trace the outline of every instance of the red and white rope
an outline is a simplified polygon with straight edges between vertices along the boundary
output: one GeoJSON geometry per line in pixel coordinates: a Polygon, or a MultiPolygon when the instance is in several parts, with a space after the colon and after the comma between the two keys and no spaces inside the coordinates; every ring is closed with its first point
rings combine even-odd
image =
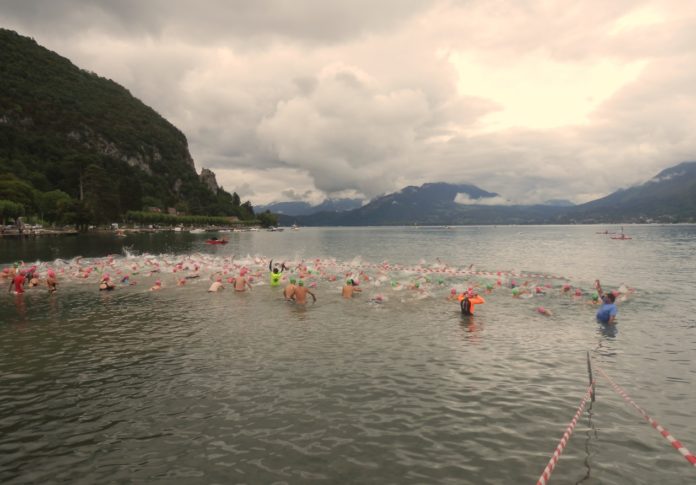
{"type": "Polygon", "coordinates": [[[536,485],[545,485],[547,484],[554,469],[576,425],[578,420],[582,413],[586,403],[591,394],[595,381],[593,381],[588,388],[580,403],[575,415],[566,429],[551,458],[548,463],[538,481],[536,485]]]}
{"type": "Polygon", "coordinates": [[[673,437],[670,433],[651,417],[627,395],[624,389],[614,382],[604,371],[601,367],[598,367],[599,372],[607,379],[615,391],[637,410],[663,437],[667,439],[670,443],[691,465],[696,466],[696,456],[687,449],[680,441],[673,437]]]}

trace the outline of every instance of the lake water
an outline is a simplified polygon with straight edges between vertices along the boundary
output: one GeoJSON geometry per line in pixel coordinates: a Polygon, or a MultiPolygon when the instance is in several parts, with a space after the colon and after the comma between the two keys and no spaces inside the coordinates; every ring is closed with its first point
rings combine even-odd
{"type": "MultiPolygon", "coordinates": [[[[0,299],[0,483],[152,483],[481,484],[536,483],[588,387],[586,354],[589,350],[596,370],[602,367],[641,407],[696,453],[696,318],[694,314],[696,225],[668,226],[624,226],[632,240],[613,240],[597,231],[619,229],[605,226],[534,226],[426,228],[302,228],[298,231],[233,233],[227,246],[205,245],[206,235],[172,233],[39,238],[31,240],[0,240],[0,263],[24,262],[59,271],[59,291],[50,297],[43,286],[18,297],[3,290],[0,299]],[[268,285],[267,264],[271,257],[294,268],[303,261],[313,273],[306,278],[318,301],[305,307],[284,302],[279,289],[268,285]],[[618,326],[610,330],[594,322],[595,306],[588,303],[595,278],[607,289],[636,289],[619,307],[618,326]],[[208,293],[209,276],[217,271],[236,273],[239,265],[259,274],[250,293],[208,293]],[[451,288],[461,289],[477,286],[486,300],[469,320],[461,318],[457,302],[447,301],[451,288]],[[137,284],[99,293],[96,282],[104,271],[117,280],[128,271],[137,284]],[[514,299],[510,282],[543,287],[547,294],[514,299]],[[345,277],[359,278],[362,292],[352,300],[341,299],[340,288],[345,277]],[[78,267],[96,267],[88,278],[76,278],[78,267]],[[579,298],[562,292],[563,284],[583,290],[579,298]],[[176,282],[183,274],[200,276],[177,288],[176,282]],[[162,279],[163,290],[147,291],[156,279],[162,279]],[[540,315],[538,306],[550,309],[553,316],[540,315]]],[[[597,400],[580,418],[550,483],[696,483],[696,470],[598,375],[597,400]]]]}

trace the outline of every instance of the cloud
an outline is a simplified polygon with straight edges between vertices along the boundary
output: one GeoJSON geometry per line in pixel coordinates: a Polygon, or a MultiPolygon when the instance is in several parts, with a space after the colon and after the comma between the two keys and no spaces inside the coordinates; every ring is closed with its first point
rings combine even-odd
{"type": "Polygon", "coordinates": [[[348,193],[367,198],[427,182],[471,183],[522,204],[562,198],[580,203],[649,179],[662,169],[696,157],[696,50],[696,5],[689,0],[603,1],[482,0],[336,1],[186,1],[110,2],[7,0],[0,11],[0,22],[73,60],[77,65],[118,81],[186,133],[196,166],[213,168],[221,185],[258,205],[300,195],[317,204],[325,197],[348,193]]]}
{"type": "Polygon", "coordinates": [[[458,193],[455,197],[454,202],[459,204],[466,205],[506,206],[509,205],[514,205],[515,203],[501,196],[490,197],[472,198],[467,194],[463,193],[458,193]]]}

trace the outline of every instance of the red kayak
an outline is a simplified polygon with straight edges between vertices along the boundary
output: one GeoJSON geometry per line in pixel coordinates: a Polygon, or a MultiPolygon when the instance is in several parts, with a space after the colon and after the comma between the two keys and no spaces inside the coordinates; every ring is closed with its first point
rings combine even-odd
{"type": "Polygon", "coordinates": [[[628,240],[632,239],[631,237],[627,236],[626,236],[622,234],[622,235],[614,237],[611,237],[611,239],[616,240],[628,240]]]}
{"type": "Polygon", "coordinates": [[[206,244],[227,244],[228,242],[228,240],[224,239],[208,239],[210,240],[206,240],[206,244]]]}

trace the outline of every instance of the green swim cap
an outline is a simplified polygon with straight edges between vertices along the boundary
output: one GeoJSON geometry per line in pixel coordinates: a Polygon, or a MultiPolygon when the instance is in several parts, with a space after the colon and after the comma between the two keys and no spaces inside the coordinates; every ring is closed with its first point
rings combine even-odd
{"type": "Polygon", "coordinates": [[[304,286],[304,282],[305,281],[301,280],[298,282],[298,286],[304,286]]]}
{"type": "Polygon", "coordinates": [[[289,282],[292,284],[295,284],[296,283],[296,279],[294,278],[290,278],[289,282]]]}
{"type": "Polygon", "coordinates": [[[515,295],[519,294],[519,289],[517,288],[513,288],[512,290],[512,294],[515,295]]]}
{"type": "Polygon", "coordinates": [[[592,295],[592,300],[596,301],[597,300],[599,299],[599,296],[597,292],[593,292],[592,295]]]}

